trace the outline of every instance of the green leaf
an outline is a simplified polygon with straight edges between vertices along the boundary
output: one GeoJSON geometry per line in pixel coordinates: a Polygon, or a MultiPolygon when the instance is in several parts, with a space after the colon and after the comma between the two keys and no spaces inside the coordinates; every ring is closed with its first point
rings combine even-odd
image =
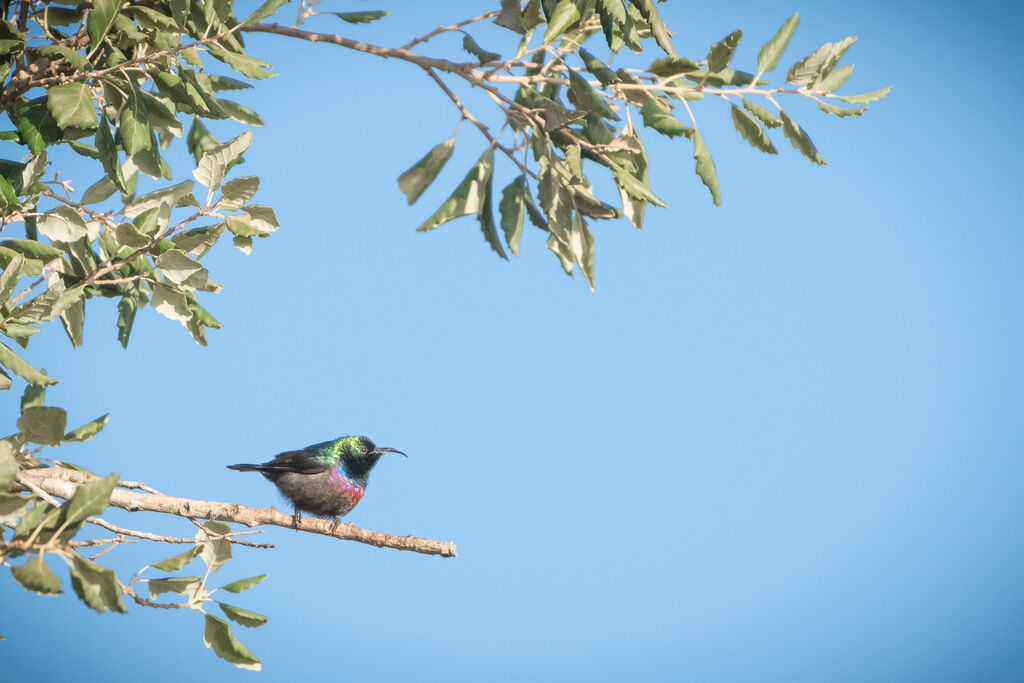
{"type": "Polygon", "coordinates": [[[68,47],[63,45],[46,45],[31,49],[33,53],[53,60],[63,58],[76,69],[82,71],[89,71],[93,68],[90,63],[83,55],[68,47]]]}
{"type": "Polygon", "coordinates": [[[226,604],[222,602],[217,603],[226,616],[233,621],[247,627],[252,628],[261,626],[268,621],[267,617],[241,608],[226,604]]]}
{"type": "Polygon", "coordinates": [[[20,106],[17,109],[16,123],[18,130],[26,144],[34,155],[40,154],[48,146],[60,141],[63,135],[48,107],[49,103],[48,97],[44,95],[20,106]]]}
{"type": "Polygon", "coordinates": [[[91,440],[105,427],[109,420],[109,413],[65,434],[62,440],[66,442],[87,442],[91,440]]]}
{"type": "Polygon", "coordinates": [[[664,57],[656,60],[652,63],[648,69],[649,72],[660,77],[669,77],[699,71],[700,67],[692,61],[688,59],[677,57],[664,57]]]}
{"type": "Polygon", "coordinates": [[[82,343],[82,339],[84,324],[84,299],[79,299],[66,309],[60,313],[60,319],[67,335],[74,348],[79,348],[82,343]]]}
{"type": "Polygon", "coordinates": [[[217,656],[239,668],[257,671],[261,670],[262,666],[261,661],[243,646],[233,635],[227,622],[207,614],[205,618],[204,642],[208,648],[212,648],[217,656]]]}
{"type": "Polygon", "coordinates": [[[811,140],[804,130],[783,111],[781,111],[780,115],[783,122],[783,132],[792,145],[811,161],[820,165],[827,165],[825,161],[821,156],[811,140]]]}
{"type": "Polygon", "coordinates": [[[480,210],[477,215],[478,221],[485,239],[491,248],[502,258],[507,260],[507,256],[504,251],[499,238],[494,220],[493,203],[493,172],[486,182],[484,200],[480,210]]]}
{"type": "Polygon", "coordinates": [[[155,264],[169,281],[173,284],[187,288],[194,288],[201,285],[207,278],[207,271],[199,262],[191,258],[179,249],[168,249],[156,259],[155,264]]]}
{"type": "Polygon", "coordinates": [[[692,137],[695,129],[684,124],[659,106],[654,98],[649,98],[646,103],[640,110],[644,125],[668,137],[681,136],[688,138],[692,137]]]}
{"type": "Polygon", "coordinates": [[[837,98],[845,102],[853,104],[865,104],[882,98],[891,90],[891,86],[887,86],[880,89],[861,94],[844,96],[837,96],[837,98]]]}
{"type": "Polygon", "coordinates": [[[256,112],[251,109],[233,101],[224,99],[218,99],[217,102],[226,114],[231,118],[244,124],[256,126],[264,126],[264,121],[256,112]]]}
{"type": "MultiPolygon", "coordinates": [[[[34,498],[27,496],[22,496],[0,493],[0,523],[5,524],[10,523],[14,525],[22,516],[34,498]]],[[[0,460],[4,456],[0,453],[0,460]]]]}
{"type": "Polygon", "coordinates": [[[126,154],[131,157],[140,152],[151,148],[151,139],[147,109],[138,92],[138,87],[129,80],[128,97],[119,114],[119,125],[118,132],[126,154]]]}
{"type": "Polygon", "coordinates": [[[590,84],[575,71],[569,70],[569,99],[575,104],[577,108],[596,113],[607,119],[614,120],[620,120],[605,100],[590,84]]]}
{"type": "Polygon", "coordinates": [[[110,497],[118,482],[119,474],[115,473],[104,478],[91,481],[79,485],[70,500],[62,507],[58,526],[64,526],[66,530],[61,535],[61,539],[69,540],[89,516],[102,514],[108,505],[110,497]]]}
{"type": "Polygon", "coordinates": [[[546,242],[545,246],[557,256],[562,267],[565,273],[571,276],[574,265],[574,258],[570,246],[559,239],[553,233],[546,242]]]}
{"type": "Polygon", "coordinates": [[[94,48],[100,45],[103,38],[112,25],[123,4],[123,0],[93,0],[92,8],[89,12],[87,20],[87,30],[90,40],[90,46],[94,48]]]}
{"type": "Polygon", "coordinates": [[[630,0],[631,4],[638,10],[640,14],[648,23],[650,31],[656,42],[668,55],[675,56],[675,52],[671,42],[669,31],[660,17],[652,0],[630,0]]]}
{"type": "Polygon", "coordinates": [[[265,70],[271,65],[267,62],[247,55],[231,52],[218,48],[210,47],[207,52],[215,58],[229,66],[236,71],[250,78],[261,80],[274,76],[273,72],[265,70]]]}
{"type": "Polygon", "coordinates": [[[0,491],[7,492],[11,484],[15,479],[19,468],[11,448],[5,444],[6,448],[0,448],[0,491]]]}
{"type": "Polygon", "coordinates": [[[25,261],[24,255],[16,254],[9,262],[0,275],[0,305],[7,301],[12,295],[21,276],[25,261]]]}
{"type": "Polygon", "coordinates": [[[645,201],[659,207],[667,207],[667,205],[650,190],[646,183],[642,182],[631,174],[625,169],[614,161],[610,161],[614,180],[619,188],[633,199],[645,201]]]}
{"type": "Polygon", "coordinates": [[[693,139],[694,143],[694,158],[696,161],[696,172],[710,192],[715,206],[721,206],[721,199],[718,182],[717,174],[713,160],[698,130],[694,135],[693,139]]]}
{"type": "Polygon", "coordinates": [[[354,24],[369,23],[380,19],[389,14],[389,11],[378,10],[376,11],[346,12],[327,12],[324,14],[332,14],[348,23],[354,24]]]}
{"type": "Polygon", "coordinates": [[[160,207],[163,203],[173,207],[184,197],[189,194],[194,186],[194,181],[189,180],[174,186],[163,188],[149,193],[124,206],[124,215],[129,218],[133,218],[150,209],[160,207]]]}
{"type": "Polygon", "coordinates": [[[240,593],[258,584],[262,583],[267,576],[266,574],[239,580],[228,584],[221,587],[221,589],[235,594],[240,593]]]}
{"type": "Polygon", "coordinates": [[[795,63],[787,73],[786,81],[798,86],[811,83],[817,79],[826,77],[836,66],[846,51],[856,40],[856,36],[850,36],[835,43],[826,43],[811,54],[795,63]]]}
{"type": "MultiPolygon", "coordinates": [[[[274,14],[278,9],[290,0],[267,0],[252,14],[240,23],[243,27],[255,25],[274,14]]],[[[184,25],[182,20],[178,25],[184,25]]]]}
{"type": "Polygon", "coordinates": [[[500,54],[488,51],[481,48],[469,34],[465,34],[463,40],[463,49],[468,53],[476,57],[481,65],[501,59],[500,54]]]}
{"type": "Polygon", "coordinates": [[[453,153],[454,145],[454,137],[435,146],[423,157],[401,175],[398,179],[399,188],[407,197],[409,206],[415,202],[436,178],[453,153]]]}
{"type": "Polygon", "coordinates": [[[80,599],[99,613],[109,610],[123,613],[127,612],[121,597],[116,576],[113,570],[99,565],[77,554],[72,556],[72,562],[70,568],[72,584],[80,599]]]}
{"type": "Polygon", "coordinates": [[[118,331],[117,337],[122,346],[126,348],[128,343],[136,314],[142,298],[138,283],[136,282],[129,285],[118,304],[119,317],[116,324],[118,331]]]}
{"type": "Polygon", "coordinates": [[[56,248],[39,242],[33,239],[24,240],[18,239],[11,239],[0,242],[0,247],[5,247],[23,255],[48,263],[60,257],[65,253],[61,250],[56,248]]]}
{"type": "Polygon", "coordinates": [[[707,69],[711,72],[718,72],[728,67],[733,57],[743,35],[742,30],[737,29],[714,45],[711,48],[707,56],[707,69]]]}
{"type": "Polygon", "coordinates": [[[231,532],[230,527],[225,524],[211,521],[204,523],[204,528],[196,532],[196,541],[203,544],[200,556],[210,573],[217,571],[232,558],[232,545],[229,540],[222,538],[214,538],[211,534],[223,535],[231,532]]]}
{"type": "Polygon", "coordinates": [[[235,246],[246,255],[251,254],[253,243],[252,238],[247,236],[234,236],[232,241],[235,246]]]}
{"type": "Polygon", "coordinates": [[[202,549],[202,545],[197,545],[192,548],[182,553],[152,564],[151,566],[162,571],[172,572],[180,570],[194,558],[202,549]]]}
{"type": "Polygon", "coordinates": [[[573,217],[570,235],[570,245],[576,262],[580,267],[585,276],[592,291],[595,287],[595,275],[594,238],[589,228],[577,211],[573,217]]]}
{"type": "Polygon", "coordinates": [[[579,54],[587,70],[596,77],[603,86],[607,86],[614,83],[619,82],[619,78],[612,69],[595,57],[585,49],[581,47],[579,50],[579,54]]]}
{"type": "Polygon", "coordinates": [[[785,51],[795,30],[799,23],[799,13],[793,13],[780,28],[774,37],[762,47],[758,55],[758,72],[767,73],[775,69],[781,57],[785,51]]]}
{"type": "Polygon", "coordinates": [[[869,108],[865,106],[852,108],[847,108],[835,106],[822,101],[818,101],[817,104],[822,111],[841,117],[860,116],[869,108]]]}
{"type": "Polygon", "coordinates": [[[58,383],[58,381],[47,376],[43,373],[33,368],[16,354],[8,347],[0,342],[0,364],[13,372],[13,373],[31,383],[36,384],[50,385],[58,383]]]}
{"type": "Polygon", "coordinates": [[[524,25],[519,0],[501,0],[501,9],[499,14],[494,20],[495,24],[509,29],[518,34],[522,35],[526,35],[526,29],[524,25]]]}
{"type": "Polygon", "coordinates": [[[50,211],[38,217],[37,227],[40,233],[52,240],[68,243],[87,237],[87,227],[85,221],[77,211],[68,206],[61,204],[50,211]]]}
{"type": "Polygon", "coordinates": [[[202,584],[200,577],[164,577],[166,578],[149,579],[147,583],[150,597],[153,598],[165,593],[172,593],[180,595],[193,595],[195,590],[202,584]]]}
{"type": "Polygon", "coordinates": [[[12,576],[28,590],[43,595],[56,595],[62,593],[60,580],[57,576],[46,564],[42,555],[38,555],[19,567],[12,568],[12,576]]]}
{"type": "Polygon", "coordinates": [[[524,222],[525,210],[524,196],[527,192],[526,175],[520,175],[507,186],[503,190],[499,208],[501,219],[501,226],[507,245],[514,255],[519,256],[519,246],[524,222]]]}
{"type": "Polygon", "coordinates": [[[770,154],[779,154],[767,133],[750,113],[732,104],[731,111],[734,127],[749,144],[760,151],[770,154]]]}
{"type": "Polygon", "coordinates": [[[455,190],[436,212],[419,227],[417,231],[429,231],[449,221],[464,215],[477,214],[482,210],[486,197],[486,188],[493,170],[493,148],[488,148],[455,190]]]}
{"type": "Polygon", "coordinates": [[[824,78],[814,84],[813,89],[818,92],[833,92],[839,88],[852,74],[854,69],[854,65],[844,65],[836,68],[824,78]]]}
{"type": "Polygon", "coordinates": [[[239,158],[252,142],[252,133],[247,131],[235,138],[218,146],[203,154],[193,174],[197,181],[208,188],[211,193],[219,188],[230,165],[239,158]]]}
{"type": "Polygon", "coordinates": [[[172,320],[185,324],[191,319],[192,315],[187,305],[185,295],[180,291],[166,284],[157,282],[153,285],[152,305],[157,312],[172,320]]]}
{"type": "Polygon", "coordinates": [[[549,19],[548,25],[543,37],[543,43],[548,44],[579,21],[581,17],[579,9],[573,0],[558,0],[558,3],[549,19]]]}
{"type": "Polygon", "coordinates": [[[257,176],[246,176],[233,179],[224,184],[221,189],[222,195],[218,203],[219,204],[230,207],[240,207],[250,200],[257,193],[260,183],[260,178],[257,176]]]}
{"type": "Polygon", "coordinates": [[[17,422],[18,429],[22,432],[28,441],[42,445],[51,446],[58,446],[65,432],[66,424],[66,411],[60,408],[39,406],[31,406],[25,408],[17,422]]]}
{"type": "Polygon", "coordinates": [[[763,123],[767,128],[776,128],[782,126],[782,121],[775,114],[760,106],[741,97],[743,106],[763,123]]]}
{"type": "Polygon", "coordinates": [[[85,83],[73,82],[54,86],[47,91],[47,105],[58,127],[62,129],[72,128],[93,129],[97,128],[97,115],[94,104],[91,90],[85,83]]]}
{"type": "Polygon", "coordinates": [[[280,225],[272,206],[253,205],[242,206],[242,211],[249,215],[249,223],[261,233],[265,234],[278,230],[280,225]]]}

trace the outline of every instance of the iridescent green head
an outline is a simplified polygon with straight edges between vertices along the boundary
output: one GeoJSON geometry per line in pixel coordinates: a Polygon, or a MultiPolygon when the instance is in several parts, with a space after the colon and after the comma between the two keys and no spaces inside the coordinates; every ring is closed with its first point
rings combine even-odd
{"type": "Polygon", "coordinates": [[[393,448],[378,447],[368,438],[364,436],[345,436],[336,440],[332,445],[344,466],[349,477],[356,480],[365,480],[371,470],[383,454],[392,452],[407,455],[401,451],[393,448]]]}

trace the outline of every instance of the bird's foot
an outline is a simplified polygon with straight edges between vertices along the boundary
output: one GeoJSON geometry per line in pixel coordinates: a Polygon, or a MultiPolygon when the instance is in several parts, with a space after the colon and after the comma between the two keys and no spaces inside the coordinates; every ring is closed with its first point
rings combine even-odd
{"type": "Polygon", "coordinates": [[[293,515],[292,525],[295,530],[299,530],[301,522],[302,517],[301,512],[298,508],[295,508],[293,515]]]}
{"type": "Polygon", "coordinates": [[[340,524],[340,516],[336,516],[332,518],[332,522],[329,528],[329,533],[333,535],[337,530],[340,524]]]}

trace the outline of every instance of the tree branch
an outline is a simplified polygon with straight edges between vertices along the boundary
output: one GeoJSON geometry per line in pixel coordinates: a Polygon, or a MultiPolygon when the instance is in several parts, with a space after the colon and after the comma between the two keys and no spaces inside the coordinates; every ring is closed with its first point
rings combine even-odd
{"type": "MultiPolygon", "coordinates": [[[[249,508],[237,504],[197,500],[115,489],[108,504],[131,512],[145,511],[176,515],[182,517],[232,522],[248,526],[271,525],[292,528],[292,515],[279,512],[274,507],[261,509],[249,508]]],[[[399,536],[360,529],[351,523],[338,525],[333,531],[331,521],[303,518],[298,530],[371,545],[446,557],[457,557],[456,543],[406,536],[399,536]]],[[[94,475],[63,468],[38,468],[22,470],[19,476],[48,494],[67,500],[72,497],[78,485],[97,479],[94,475]]]]}

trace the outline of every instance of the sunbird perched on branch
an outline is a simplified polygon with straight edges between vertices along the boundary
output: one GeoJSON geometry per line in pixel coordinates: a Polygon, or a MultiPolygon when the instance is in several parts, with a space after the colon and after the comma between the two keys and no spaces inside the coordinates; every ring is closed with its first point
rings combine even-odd
{"type": "Polygon", "coordinates": [[[340,517],[350,511],[361,499],[364,494],[370,472],[382,455],[391,452],[407,455],[395,448],[378,448],[366,436],[344,436],[337,439],[312,445],[300,450],[283,452],[264,464],[234,464],[226,467],[240,471],[256,471],[275,484],[279,491],[294,505],[293,526],[298,529],[302,511],[321,517],[333,519],[332,532],[340,522],[340,517]]]}

